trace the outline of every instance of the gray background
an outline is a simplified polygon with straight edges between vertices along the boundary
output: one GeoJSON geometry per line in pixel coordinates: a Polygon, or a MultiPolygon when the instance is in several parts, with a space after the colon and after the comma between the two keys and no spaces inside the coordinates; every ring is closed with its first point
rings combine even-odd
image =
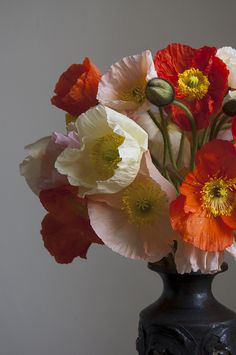
{"type": "MultiPolygon", "coordinates": [[[[0,355],[135,355],[135,339],[137,334],[138,312],[158,297],[162,287],[159,277],[147,270],[144,263],[127,260],[105,248],[95,246],[90,250],[88,261],[77,260],[69,266],[57,265],[44,248],[40,236],[40,225],[44,212],[36,197],[30,191],[18,172],[18,163],[26,156],[22,146],[56,130],[61,132],[64,127],[63,112],[50,106],[49,100],[55,83],[59,75],[69,64],[82,61],[84,56],[89,56],[104,71],[114,62],[124,56],[137,53],[150,47],[154,54],[157,48],[162,48],[170,42],[179,41],[196,47],[206,44],[218,46],[230,45],[236,48],[235,23],[236,1],[136,0],[63,0],[0,0],[0,115],[1,119],[0,138],[1,169],[0,200],[1,235],[0,244],[0,355]]],[[[214,286],[217,298],[236,311],[235,264],[230,260],[230,270],[224,275],[218,276],[214,286]]]]}

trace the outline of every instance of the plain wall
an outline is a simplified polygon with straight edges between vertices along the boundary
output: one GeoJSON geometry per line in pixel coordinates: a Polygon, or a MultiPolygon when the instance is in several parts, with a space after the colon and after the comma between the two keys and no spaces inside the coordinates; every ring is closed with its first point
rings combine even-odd
{"type": "MultiPolygon", "coordinates": [[[[50,99],[55,83],[62,72],[72,63],[80,63],[84,56],[89,56],[104,72],[114,62],[124,56],[138,53],[146,49],[156,50],[164,47],[170,42],[182,42],[197,47],[205,44],[218,46],[229,45],[236,48],[235,22],[236,2],[212,0],[205,1],[177,0],[35,0],[0,0],[0,152],[1,156],[0,213],[1,222],[0,255],[0,355],[134,355],[139,311],[160,296],[162,286],[159,277],[147,269],[145,263],[128,260],[112,252],[105,247],[95,246],[90,249],[87,261],[76,259],[70,266],[58,265],[43,246],[40,234],[40,223],[45,213],[37,198],[28,188],[18,170],[18,164],[25,156],[23,146],[53,132],[64,130],[64,115],[62,111],[51,106],[50,99]]],[[[235,263],[230,259],[230,269],[226,274],[218,276],[214,286],[216,297],[236,311],[235,263]]]]}

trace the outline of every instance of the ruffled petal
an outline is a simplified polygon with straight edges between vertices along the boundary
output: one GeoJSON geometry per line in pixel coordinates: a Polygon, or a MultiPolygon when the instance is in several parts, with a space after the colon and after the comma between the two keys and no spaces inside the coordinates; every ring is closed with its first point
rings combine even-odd
{"type": "Polygon", "coordinates": [[[206,274],[213,273],[217,272],[221,270],[221,266],[224,260],[224,252],[206,252],[199,249],[190,244],[178,239],[178,243],[177,250],[175,254],[175,260],[177,271],[181,274],[195,272],[199,271],[206,274]]]}
{"type": "Polygon", "coordinates": [[[62,74],[57,83],[54,91],[56,95],[51,99],[51,103],[61,109],[67,112],[73,116],[77,116],[86,111],[91,107],[95,106],[97,103],[96,95],[97,95],[98,84],[101,77],[101,74],[97,67],[93,64],[89,58],[85,58],[82,64],[73,64],[62,74]]]}
{"type": "Polygon", "coordinates": [[[150,103],[145,98],[144,92],[146,83],[149,80],[157,76],[152,57],[151,52],[148,50],[138,55],[135,55],[123,58],[123,59],[111,66],[111,67],[107,73],[103,75],[99,85],[97,98],[99,102],[120,112],[129,111],[129,113],[146,111],[150,107],[150,103]],[[140,100],[136,100],[136,98],[132,96],[133,88],[138,88],[140,97],[140,100]]]}
{"type": "Polygon", "coordinates": [[[68,176],[69,183],[75,186],[80,186],[80,195],[82,196],[100,193],[114,193],[129,185],[135,178],[138,173],[143,152],[147,151],[148,141],[148,136],[146,132],[132,120],[121,114],[99,104],[98,106],[81,115],[76,122],[79,137],[82,142],[81,149],[68,148],[63,151],[56,161],[55,166],[60,173],[68,176]],[[94,165],[94,160],[92,159],[94,152],[94,145],[101,139],[108,137],[113,134],[125,138],[118,147],[118,151],[120,160],[112,171],[113,175],[107,178],[101,178],[94,165]]]}
{"type": "Polygon", "coordinates": [[[128,258],[135,259],[152,260],[152,258],[149,258],[145,251],[143,240],[139,236],[134,226],[129,223],[127,218],[122,211],[112,208],[108,205],[104,203],[95,202],[89,199],[88,206],[88,211],[91,225],[99,237],[104,243],[106,245],[114,251],[128,258]]]}

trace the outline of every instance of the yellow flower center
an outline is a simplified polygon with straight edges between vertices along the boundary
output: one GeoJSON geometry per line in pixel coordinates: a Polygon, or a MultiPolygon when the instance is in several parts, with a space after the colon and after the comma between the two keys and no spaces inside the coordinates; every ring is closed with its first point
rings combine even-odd
{"type": "Polygon", "coordinates": [[[201,191],[203,204],[201,205],[205,208],[215,217],[220,216],[230,216],[235,206],[235,196],[236,180],[230,180],[232,179],[227,180],[223,178],[212,178],[207,182],[206,182],[201,191]]]}
{"type": "Polygon", "coordinates": [[[127,90],[122,91],[121,96],[120,94],[120,99],[124,101],[131,101],[141,105],[145,100],[146,98],[145,94],[146,82],[141,82],[143,83],[137,83],[127,90]]]}
{"type": "Polygon", "coordinates": [[[117,167],[117,164],[122,160],[119,155],[118,147],[124,142],[124,137],[121,136],[113,132],[113,133],[107,135],[102,137],[98,138],[92,148],[92,160],[94,164],[95,169],[98,175],[98,179],[102,180],[106,180],[110,178],[114,175],[114,171],[117,167]]]}
{"type": "Polygon", "coordinates": [[[139,227],[142,226],[150,225],[160,217],[162,216],[165,211],[167,211],[167,198],[165,193],[160,188],[159,184],[155,183],[151,178],[147,177],[141,177],[143,178],[138,178],[126,188],[123,194],[122,201],[123,204],[122,209],[126,214],[128,218],[130,223],[134,224],[139,227]]]}
{"type": "Polygon", "coordinates": [[[178,75],[178,84],[180,92],[187,95],[190,99],[201,99],[207,94],[210,83],[207,76],[202,73],[199,69],[193,68],[191,68],[186,70],[178,75]]]}

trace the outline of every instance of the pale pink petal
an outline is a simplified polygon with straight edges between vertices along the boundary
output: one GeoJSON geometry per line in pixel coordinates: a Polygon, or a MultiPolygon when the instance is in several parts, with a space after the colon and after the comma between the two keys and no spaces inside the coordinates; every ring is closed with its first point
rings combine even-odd
{"type": "Polygon", "coordinates": [[[99,102],[120,112],[128,111],[130,113],[137,111],[141,112],[146,110],[150,107],[150,103],[145,99],[141,104],[131,100],[127,101],[122,98],[122,93],[129,91],[134,86],[140,83],[144,85],[149,80],[157,76],[154,65],[151,53],[149,50],[137,55],[126,57],[113,65],[111,67],[107,73],[103,75],[99,85],[97,98],[99,102]]]}
{"type": "Polygon", "coordinates": [[[232,131],[231,129],[225,129],[223,130],[222,130],[218,133],[217,138],[217,139],[228,140],[226,141],[231,141],[233,140],[232,131]]]}
{"type": "Polygon", "coordinates": [[[52,138],[55,143],[55,144],[59,145],[63,147],[73,148],[77,148],[79,149],[81,145],[80,142],[78,135],[75,131],[70,131],[67,136],[63,134],[55,132],[54,134],[53,132],[52,138]]]}
{"type": "Polygon", "coordinates": [[[176,198],[176,191],[172,184],[166,179],[163,176],[155,166],[152,161],[149,150],[145,152],[144,157],[141,162],[141,166],[140,173],[143,174],[150,176],[155,182],[159,184],[168,197],[169,202],[170,202],[176,198]]]}
{"type": "Polygon", "coordinates": [[[31,190],[37,195],[40,191],[39,185],[40,183],[41,164],[43,156],[44,155],[48,144],[50,140],[50,135],[39,140],[32,144],[26,146],[25,148],[28,152],[29,155],[26,157],[20,165],[20,172],[22,176],[24,176],[27,183],[31,190]]]}
{"type": "Polygon", "coordinates": [[[224,260],[224,252],[206,252],[199,249],[190,244],[185,242],[178,238],[178,243],[177,250],[175,256],[175,260],[177,271],[181,274],[195,272],[199,271],[205,274],[213,273],[217,272],[221,270],[221,266],[224,260]]]}
{"type": "Polygon", "coordinates": [[[54,166],[55,162],[57,158],[67,146],[70,147],[80,147],[80,145],[77,134],[74,132],[70,132],[68,136],[58,133],[53,133],[51,137],[45,137],[32,144],[25,146],[29,154],[25,160],[20,164],[20,170],[21,174],[25,177],[27,183],[33,192],[38,195],[41,190],[53,188],[62,185],[69,183],[66,177],[58,173],[54,166]]]}
{"type": "Polygon", "coordinates": [[[172,251],[172,247],[173,241],[175,235],[170,225],[169,219],[168,215],[162,217],[161,224],[159,220],[152,226],[148,228],[148,227],[142,230],[141,237],[144,242],[144,247],[146,252],[149,257],[154,259],[158,261],[165,257],[172,251]]]}
{"type": "Polygon", "coordinates": [[[147,254],[145,253],[143,239],[139,237],[136,228],[128,222],[127,218],[123,212],[115,209],[104,203],[100,203],[89,200],[88,203],[88,211],[91,225],[94,230],[99,237],[104,243],[106,245],[114,251],[126,257],[134,259],[141,259],[150,261],[154,261],[153,258],[149,258],[147,254]]]}

